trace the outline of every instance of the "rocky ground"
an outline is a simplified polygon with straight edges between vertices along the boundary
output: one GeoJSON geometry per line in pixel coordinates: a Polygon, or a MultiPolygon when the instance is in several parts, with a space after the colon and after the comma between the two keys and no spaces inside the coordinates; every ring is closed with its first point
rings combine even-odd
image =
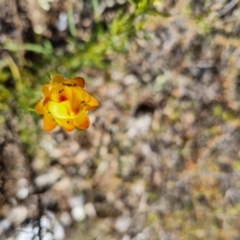
{"type": "MultiPolygon", "coordinates": [[[[107,54],[108,70],[88,67],[81,69],[81,75],[86,78],[88,91],[99,100],[101,107],[90,113],[91,125],[87,131],[76,130],[70,133],[58,128],[52,132],[44,132],[41,119],[34,112],[18,109],[19,105],[15,97],[9,101],[9,109],[1,104],[2,116],[0,134],[0,239],[70,239],[115,239],[132,240],[159,239],[163,240],[188,239],[239,239],[240,170],[239,69],[240,54],[239,47],[240,12],[237,1],[202,1],[189,3],[182,1],[153,1],[152,10],[161,14],[146,15],[144,28],[125,42],[125,51],[121,54],[113,51],[107,54]]],[[[54,47],[68,48],[69,26],[64,24],[69,6],[59,0],[51,1],[1,1],[0,6],[0,42],[4,45],[10,39],[14,42],[20,44],[36,41],[36,34],[43,36],[51,42],[54,47]]],[[[83,41],[89,41],[94,25],[92,5],[85,1],[72,1],[77,35],[83,41]]],[[[19,87],[15,76],[18,72],[33,81],[26,66],[20,62],[10,63],[17,59],[11,49],[6,50],[3,46],[0,50],[1,61],[0,66],[10,69],[8,78],[0,84],[13,93],[19,87]],[[14,70],[15,64],[20,71],[14,70]],[[9,64],[3,66],[4,61],[9,64]]],[[[135,11],[127,1],[91,1],[99,3],[98,11],[101,21],[107,25],[117,14],[119,10],[135,11]]],[[[33,63],[36,56],[29,51],[18,51],[21,57],[33,63]]],[[[35,83],[31,83],[36,96],[34,100],[40,97],[39,88],[35,83]]],[[[43,72],[38,72],[37,77],[43,76],[43,72]]]]}

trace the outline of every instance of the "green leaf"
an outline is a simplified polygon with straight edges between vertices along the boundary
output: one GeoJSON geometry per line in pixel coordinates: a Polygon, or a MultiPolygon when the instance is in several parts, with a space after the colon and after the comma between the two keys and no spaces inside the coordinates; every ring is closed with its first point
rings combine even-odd
{"type": "Polygon", "coordinates": [[[49,43],[47,47],[47,48],[37,44],[33,44],[27,43],[28,44],[23,44],[7,43],[8,44],[4,45],[3,49],[8,50],[12,52],[25,51],[30,51],[43,54],[45,55],[49,55],[52,53],[52,49],[53,48],[49,49],[49,43]]]}
{"type": "Polygon", "coordinates": [[[77,36],[77,32],[76,27],[74,23],[73,9],[71,8],[73,8],[72,3],[69,3],[68,6],[67,10],[68,22],[69,26],[69,30],[72,36],[72,37],[76,38],[77,36]]]}

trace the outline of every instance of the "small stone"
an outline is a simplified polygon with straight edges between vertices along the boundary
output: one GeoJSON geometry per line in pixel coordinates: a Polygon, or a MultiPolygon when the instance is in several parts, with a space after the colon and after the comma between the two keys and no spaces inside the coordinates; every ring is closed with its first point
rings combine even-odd
{"type": "Polygon", "coordinates": [[[107,0],[107,6],[109,7],[113,7],[114,5],[114,0],[107,0]]]}
{"type": "Polygon", "coordinates": [[[37,188],[39,189],[53,185],[56,182],[60,179],[61,179],[62,175],[63,175],[63,171],[59,169],[55,168],[51,168],[48,172],[37,177],[34,181],[36,185],[37,188]]]}
{"type": "Polygon", "coordinates": [[[132,139],[140,135],[142,135],[146,133],[149,129],[151,125],[152,121],[152,116],[150,114],[146,114],[142,116],[141,116],[136,119],[131,119],[128,126],[129,130],[128,131],[128,136],[131,140],[132,139]]]}
{"type": "Polygon", "coordinates": [[[73,154],[74,155],[75,154],[79,151],[80,147],[78,142],[74,141],[71,141],[69,145],[69,147],[72,155],[73,154]]]}
{"type": "Polygon", "coordinates": [[[239,203],[240,201],[240,190],[236,188],[230,188],[226,191],[225,195],[225,199],[228,200],[226,201],[232,203],[233,205],[239,203]]]}
{"type": "Polygon", "coordinates": [[[131,219],[129,215],[125,214],[126,215],[119,216],[116,221],[115,224],[115,228],[118,232],[122,233],[127,231],[131,224],[131,219]]]}
{"type": "Polygon", "coordinates": [[[135,236],[134,240],[143,240],[147,239],[145,234],[143,233],[138,233],[136,237],[135,236]]]}
{"type": "Polygon", "coordinates": [[[127,0],[117,0],[117,3],[120,4],[124,4],[127,0]]]}
{"type": "Polygon", "coordinates": [[[96,211],[94,205],[90,202],[88,202],[85,206],[85,210],[87,215],[91,218],[97,217],[96,216],[96,211]]]}
{"type": "Polygon", "coordinates": [[[116,199],[116,198],[113,192],[111,191],[110,191],[106,193],[106,198],[108,203],[115,203],[116,199]]]}
{"type": "Polygon", "coordinates": [[[71,179],[69,177],[65,177],[63,178],[55,184],[54,183],[53,189],[57,191],[61,191],[63,192],[70,191],[72,186],[71,179]]]}
{"type": "Polygon", "coordinates": [[[66,227],[70,226],[72,222],[72,221],[71,217],[69,213],[65,211],[66,212],[62,212],[60,216],[60,222],[66,227]]]}
{"type": "Polygon", "coordinates": [[[140,196],[144,193],[145,189],[144,182],[138,181],[137,183],[133,184],[131,188],[132,192],[133,192],[138,195],[140,196]]]}
{"type": "Polygon", "coordinates": [[[78,154],[77,152],[77,154],[74,158],[75,162],[78,164],[82,164],[84,162],[88,159],[89,155],[87,152],[88,151],[82,150],[81,151],[80,150],[78,154]]]}
{"type": "Polygon", "coordinates": [[[10,221],[7,219],[3,219],[0,223],[0,235],[1,237],[1,232],[7,231],[10,227],[11,225],[10,221]]]}
{"type": "Polygon", "coordinates": [[[138,81],[137,77],[135,76],[137,75],[130,74],[126,76],[123,80],[123,81],[125,85],[136,84],[138,81]]]}
{"type": "Polygon", "coordinates": [[[190,125],[191,124],[195,121],[195,118],[194,113],[190,112],[188,112],[184,113],[181,117],[181,121],[185,124],[186,124],[186,126],[190,125]]]}
{"type": "Polygon", "coordinates": [[[21,229],[21,231],[19,231],[16,237],[16,240],[24,240],[33,239],[35,234],[33,231],[33,227],[32,224],[30,224],[21,229]]]}
{"type": "Polygon", "coordinates": [[[20,224],[24,221],[25,221],[28,215],[28,211],[26,207],[24,206],[20,206],[18,207],[12,208],[9,213],[7,217],[7,218],[12,224],[16,225],[16,226],[20,224]]]}
{"type": "Polygon", "coordinates": [[[63,227],[61,226],[63,225],[57,224],[56,224],[53,229],[53,236],[54,240],[63,240],[65,237],[65,232],[63,227]]]}
{"type": "Polygon", "coordinates": [[[144,73],[142,76],[142,80],[145,82],[149,82],[151,79],[151,75],[147,73],[144,73]]]}
{"type": "Polygon", "coordinates": [[[131,240],[131,237],[128,235],[124,235],[122,239],[123,240],[131,240]]]}
{"type": "Polygon", "coordinates": [[[26,178],[22,178],[20,179],[19,179],[17,184],[18,184],[19,187],[27,187],[28,185],[28,180],[26,178]]]}
{"type": "Polygon", "coordinates": [[[77,206],[75,207],[71,210],[72,217],[74,218],[75,222],[76,221],[80,222],[84,220],[86,216],[86,214],[83,206],[77,206]]]}
{"type": "Polygon", "coordinates": [[[17,191],[16,196],[17,198],[21,200],[25,199],[28,195],[29,193],[29,189],[26,187],[22,187],[24,188],[21,188],[17,191]]]}
{"type": "Polygon", "coordinates": [[[68,24],[67,19],[67,14],[65,12],[61,12],[59,15],[58,21],[57,23],[57,27],[59,31],[65,31],[67,27],[68,24]]]}
{"type": "Polygon", "coordinates": [[[45,216],[42,216],[41,221],[40,219],[40,224],[42,228],[49,229],[49,228],[51,224],[51,222],[49,218],[45,216]]]}
{"type": "Polygon", "coordinates": [[[56,240],[58,239],[54,239],[52,234],[49,232],[47,232],[43,235],[42,240],[56,240]]]}
{"type": "Polygon", "coordinates": [[[72,208],[78,206],[83,206],[85,201],[85,199],[84,195],[81,194],[81,195],[73,197],[70,199],[69,204],[71,207],[72,208]]]}

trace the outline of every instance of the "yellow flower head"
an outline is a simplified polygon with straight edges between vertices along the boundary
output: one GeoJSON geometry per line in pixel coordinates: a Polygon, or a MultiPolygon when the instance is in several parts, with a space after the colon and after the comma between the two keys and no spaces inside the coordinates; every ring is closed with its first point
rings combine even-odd
{"type": "Polygon", "coordinates": [[[45,84],[42,89],[43,98],[38,103],[35,108],[37,113],[44,115],[44,128],[46,131],[50,131],[54,129],[58,125],[59,125],[68,131],[72,131],[76,127],[82,129],[86,129],[89,127],[90,123],[87,113],[92,110],[98,107],[99,105],[98,101],[87,92],[84,88],[85,84],[85,80],[81,77],[77,77],[72,79],[64,79],[62,75],[56,75],[49,84],[45,84]]]}

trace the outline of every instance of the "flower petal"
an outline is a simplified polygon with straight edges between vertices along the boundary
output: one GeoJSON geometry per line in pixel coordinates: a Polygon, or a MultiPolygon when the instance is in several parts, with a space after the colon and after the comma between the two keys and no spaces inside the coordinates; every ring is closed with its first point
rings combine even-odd
{"type": "Polygon", "coordinates": [[[81,88],[78,88],[81,94],[83,99],[84,99],[85,102],[89,102],[91,99],[91,95],[85,90],[81,88]]]}
{"type": "Polygon", "coordinates": [[[76,118],[78,112],[77,112],[73,109],[70,101],[65,101],[60,103],[50,102],[48,106],[49,110],[55,119],[72,119],[76,118]]]}
{"type": "Polygon", "coordinates": [[[86,108],[87,112],[88,111],[92,110],[98,107],[99,105],[99,103],[97,99],[91,96],[91,100],[87,103],[86,108]]]}
{"type": "Polygon", "coordinates": [[[85,82],[84,78],[80,77],[76,77],[72,79],[75,80],[78,86],[84,88],[85,84],[85,82]]]}
{"type": "Polygon", "coordinates": [[[43,105],[44,107],[47,103],[48,105],[49,99],[50,101],[49,97],[45,97],[43,100],[43,105]]]}
{"type": "Polygon", "coordinates": [[[43,99],[41,99],[37,104],[35,107],[36,112],[39,114],[44,114],[43,99]]]}
{"type": "Polygon", "coordinates": [[[52,89],[49,93],[47,97],[52,101],[57,103],[65,101],[71,99],[71,92],[69,88],[64,86],[62,84],[52,89]]]}
{"type": "Polygon", "coordinates": [[[45,84],[42,88],[42,92],[44,96],[47,96],[49,93],[52,86],[52,84],[45,84]]]}
{"type": "Polygon", "coordinates": [[[69,119],[70,115],[69,110],[70,105],[69,101],[65,101],[65,102],[58,103],[52,102],[49,103],[49,110],[54,117],[55,118],[65,119],[69,119]]]}
{"type": "Polygon", "coordinates": [[[65,80],[63,76],[59,74],[58,74],[54,76],[53,75],[52,82],[53,83],[63,83],[65,80]]]}
{"type": "Polygon", "coordinates": [[[99,102],[93,97],[85,90],[83,88],[77,87],[76,88],[72,88],[72,96],[71,100],[72,104],[74,107],[75,108],[82,109],[85,105],[85,110],[89,111],[94,109],[98,107],[99,106],[99,102]]]}
{"type": "Polygon", "coordinates": [[[54,119],[50,113],[49,112],[45,112],[44,117],[44,130],[49,131],[53,130],[57,125],[56,121],[54,119]]]}
{"type": "Polygon", "coordinates": [[[56,122],[63,128],[68,131],[73,131],[74,129],[75,128],[73,124],[73,120],[65,119],[60,119],[56,118],[56,122]]]}
{"type": "Polygon", "coordinates": [[[84,110],[83,109],[73,121],[74,125],[75,126],[81,129],[86,129],[88,128],[90,124],[90,120],[89,119],[86,111],[84,110]]]}
{"type": "Polygon", "coordinates": [[[81,93],[78,88],[74,87],[76,88],[71,88],[72,95],[71,97],[71,101],[70,99],[71,105],[73,110],[76,114],[83,108],[84,100],[81,93]]]}

